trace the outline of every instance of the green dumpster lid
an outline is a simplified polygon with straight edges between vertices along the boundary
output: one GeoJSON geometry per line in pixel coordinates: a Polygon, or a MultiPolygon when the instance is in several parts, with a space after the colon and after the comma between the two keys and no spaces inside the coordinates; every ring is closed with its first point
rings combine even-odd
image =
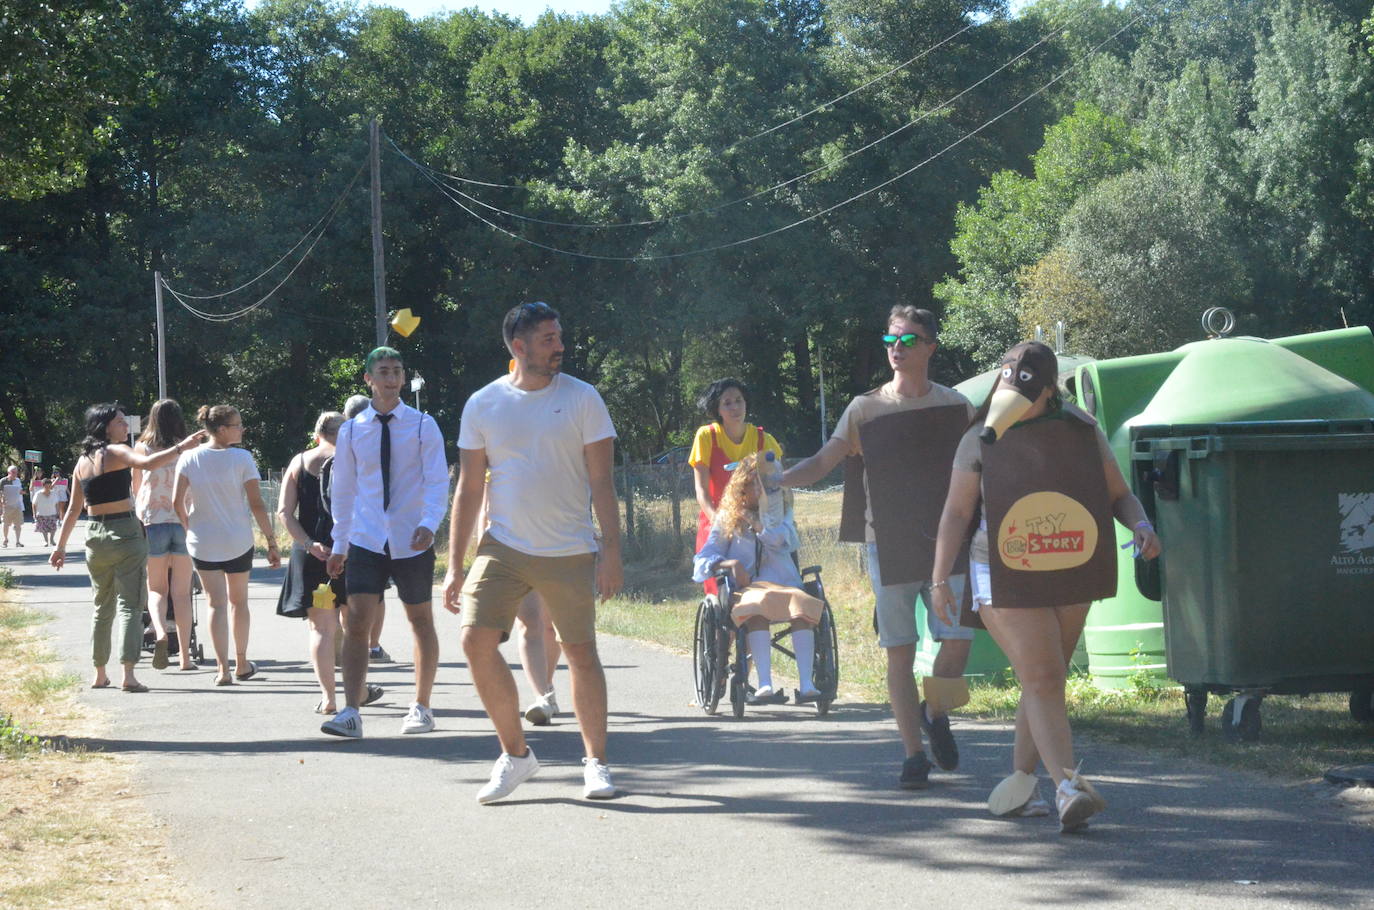
{"type": "Polygon", "coordinates": [[[1259,338],[1226,338],[1193,343],[1180,348],[1185,354],[1142,412],[1128,421],[1129,426],[1200,424],[1235,421],[1257,421],[1374,418],[1374,394],[1283,347],[1259,338]]]}

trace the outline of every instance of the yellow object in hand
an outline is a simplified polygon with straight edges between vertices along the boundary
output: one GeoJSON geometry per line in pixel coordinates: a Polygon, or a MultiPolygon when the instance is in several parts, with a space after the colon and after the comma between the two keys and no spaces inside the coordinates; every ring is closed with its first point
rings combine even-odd
{"type": "Polygon", "coordinates": [[[421,322],[420,317],[414,315],[409,308],[403,308],[396,313],[390,324],[393,329],[403,337],[409,337],[421,322]]]}
{"type": "Polygon", "coordinates": [[[321,582],[312,594],[312,607],[319,609],[334,609],[336,606],[334,593],[328,582],[321,582]]]}

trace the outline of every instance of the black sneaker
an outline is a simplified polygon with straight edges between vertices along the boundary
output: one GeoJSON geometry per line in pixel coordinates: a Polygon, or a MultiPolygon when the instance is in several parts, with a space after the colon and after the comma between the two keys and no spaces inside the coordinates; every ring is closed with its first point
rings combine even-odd
{"type": "Polygon", "coordinates": [[[923,752],[915,756],[904,759],[900,781],[901,789],[913,790],[926,789],[929,783],[928,777],[932,764],[923,752]]]}
{"type": "Polygon", "coordinates": [[[941,716],[933,721],[928,720],[926,710],[926,701],[920,703],[920,716],[921,726],[928,739],[931,751],[936,763],[942,770],[951,771],[958,767],[959,759],[959,752],[951,731],[948,715],[941,716]]]}

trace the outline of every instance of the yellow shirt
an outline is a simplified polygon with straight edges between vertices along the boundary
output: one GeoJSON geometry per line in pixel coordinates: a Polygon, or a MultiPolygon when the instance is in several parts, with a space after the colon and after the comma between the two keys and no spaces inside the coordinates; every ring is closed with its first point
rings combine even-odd
{"type": "MultiPolygon", "coordinates": [[[[758,451],[758,438],[759,428],[751,424],[746,424],[744,436],[740,444],[733,443],[719,424],[709,424],[698,428],[687,464],[694,466],[710,464],[713,445],[711,428],[715,426],[715,440],[720,446],[727,463],[732,463],[758,451]]],[[[764,431],[764,449],[773,451],[781,462],[783,455],[781,447],[771,435],[764,431]]]]}

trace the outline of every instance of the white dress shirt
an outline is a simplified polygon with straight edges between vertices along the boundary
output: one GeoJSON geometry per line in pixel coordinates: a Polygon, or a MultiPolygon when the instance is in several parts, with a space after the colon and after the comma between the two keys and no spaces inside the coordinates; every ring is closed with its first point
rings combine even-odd
{"type": "Polygon", "coordinates": [[[390,413],[390,504],[384,511],[380,452],[382,424],[371,406],[340,427],[332,469],[331,505],[334,521],[332,553],[345,554],[350,543],[380,554],[388,548],[392,559],[410,558],[421,553],[410,546],[413,533],[419,526],[437,532],[448,502],[449,478],[441,433],[434,419],[401,402],[390,413]]]}

